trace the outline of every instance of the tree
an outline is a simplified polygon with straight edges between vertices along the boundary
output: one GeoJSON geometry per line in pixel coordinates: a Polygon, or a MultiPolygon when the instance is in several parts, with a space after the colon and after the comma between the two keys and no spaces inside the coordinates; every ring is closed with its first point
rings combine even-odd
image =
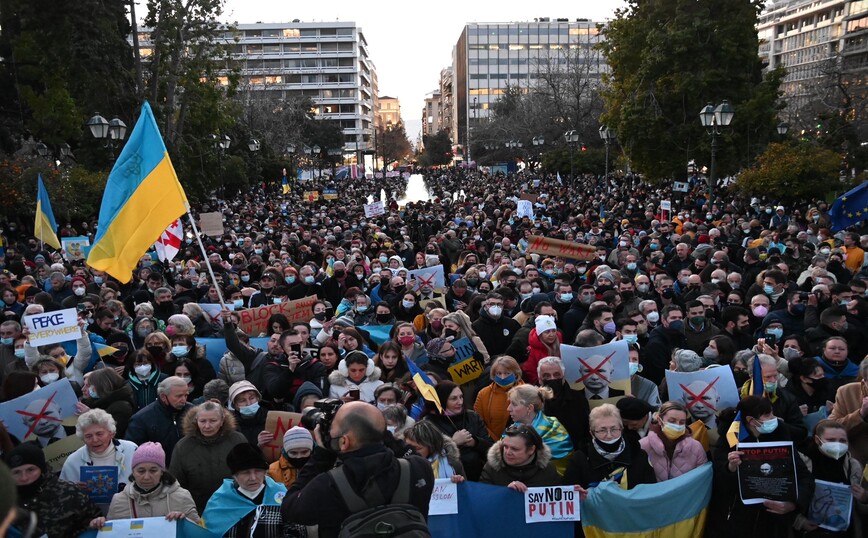
{"type": "Polygon", "coordinates": [[[448,134],[444,129],[433,135],[427,135],[423,137],[424,150],[420,158],[424,166],[437,166],[450,164],[452,160],[452,146],[448,134]]]}
{"type": "Polygon", "coordinates": [[[390,124],[378,132],[378,143],[380,155],[383,159],[383,167],[387,169],[390,164],[404,161],[411,153],[411,146],[406,134],[405,127],[402,121],[399,121],[397,125],[390,124]]]}
{"type": "Polygon", "coordinates": [[[839,154],[811,143],[798,143],[792,144],[772,143],[758,159],[756,164],[739,174],[735,187],[748,196],[768,196],[774,199],[789,200],[796,200],[812,198],[823,198],[828,192],[836,190],[836,186],[841,187],[839,179],[841,158],[839,154]]]}
{"type": "Polygon", "coordinates": [[[628,0],[628,6],[617,11],[615,17],[604,30],[606,40],[600,45],[611,72],[605,76],[603,96],[606,108],[602,121],[614,129],[634,168],[651,180],[684,176],[686,162],[692,158],[702,159],[710,154],[710,139],[699,122],[698,113],[708,102],[719,103],[726,98],[737,110],[731,127],[723,133],[718,154],[718,167],[722,176],[750,163],[774,135],[781,106],[779,88],[782,71],[769,72],[764,78],[758,52],[757,21],[764,2],[760,0],[735,0],[728,2],[713,0],[628,0]]]}

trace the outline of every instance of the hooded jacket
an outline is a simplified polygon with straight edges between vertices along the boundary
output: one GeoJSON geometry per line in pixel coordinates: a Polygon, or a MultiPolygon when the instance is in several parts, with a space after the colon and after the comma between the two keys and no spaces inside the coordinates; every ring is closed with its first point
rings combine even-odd
{"type": "Polygon", "coordinates": [[[380,379],[381,371],[379,367],[374,367],[373,371],[370,376],[365,377],[361,383],[355,383],[338,370],[332,371],[328,377],[330,385],[329,397],[334,398],[342,398],[349,390],[360,389],[360,401],[371,403],[375,400],[374,392],[380,386],[384,384],[380,379]]]}
{"type": "Polygon", "coordinates": [[[148,493],[142,493],[132,483],[122,491],[114,495],[106,518],[110,520],[166,516],[170,512],[181,512],[185,514],[185,518],[197,524],[199,520],[199,515],[190,492],[180,486],[175,478],[165,474],[158,488],[148,493]]]}
{"type": "MultiPolygon", "coordinates": [[[[527,384],[538,384],[538,379],[537,369],[539,361],[551,354],[545,344],[541,342],[537,333],[536,328],[530,331],[528,338],[528,354],[527,359],[522,366],[523,373],[522,378],[527,384]]],[[[557,333],[558,343],[563,344],[563,334],[558,330],[557,333]]]]}
{"type": "Polygon", "coordinates": [[[551,450],[544,443],[542,449],[537,452],[531,462],[522,466],[510,466],[503,460],[502,449],[503,441],[499,440],[488,450],[487,461],[484,467],[479,482],[501,486],[505,486],[514,481],[521,482],[530,487],[538,487],[560,485],[561,478],[551,461],[551,450]]]}
{"type": "Polygon", "coordinates": [[[661,437],[662,433],[659,425],[654,424],[646,437],[640,439],[640,445],[648,455],[649,461],[653,468],[658,482],[662,482],[686,473],[702,465],[707,462],[707,456],[701,443],[690,436],[688,431],[678,439],[672,457],[668,456],[664,442],[661,437]]]}

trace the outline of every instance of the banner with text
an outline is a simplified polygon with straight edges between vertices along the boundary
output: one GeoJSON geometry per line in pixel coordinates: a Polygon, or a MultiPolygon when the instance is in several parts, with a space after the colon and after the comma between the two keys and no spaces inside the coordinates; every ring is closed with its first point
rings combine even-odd
{"type": "Polygon", "coordinates": [[[239,327],[251,337],[258,336],[267,332],[267,322],[272,315],[280,313],[286,316],[290,323],[297,321],[308,321],[313,317],[312,306],[318,300],[315,295],[292,301],[237,311],[240,317],[239,327]]]}
{"type": "Polygon", "coordinates": [[[580,521],[579,486],[551,486],[549,487],[540,487],[528,488],[525,494],[525,523],[538,523],[572,521],[580,521]]]}
{"type": "Polygon", "coordinates": [[[587,261],[594,259],[597,250],[591,245],[575,243],[556,239],[539,236],[531,236],[529,239],[528,253],[536,253],[551,257],[561,257],[574,260],[587,261]]]}
{"type": "Polygon", "coordinates": [[[62,342],[76,340],[81,337],[81,330],[78,324],[77,309],[65,309],[63,310],[25,316],[21,319],[29,330],[28,341],[32,347],[62,342]]]}

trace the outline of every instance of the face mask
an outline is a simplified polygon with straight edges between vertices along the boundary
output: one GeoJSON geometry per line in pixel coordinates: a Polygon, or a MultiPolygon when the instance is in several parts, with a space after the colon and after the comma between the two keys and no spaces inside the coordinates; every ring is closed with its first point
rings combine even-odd
{"type": "Polygon", "coordinates": [[[49,372],[51,373],[44,374],[40,376],[40,380],[46,385],[48,385],[58,380],[59,378],[59,373],[55,372],[49,372]]]}
{"type": "Polygon", "coordinates": [[[153,357],[158,358],[162,358],[165,354],[164,349],[160,346],[147,346],[146,349],[153,357]]]}
{"type": "Polygon", "coordinates": [[[180,376],[180,375],[176,377],[178,377],[183,380],[183,381],[189,385],[192,383],[192,378],[188,376],[180,376]]]}
{"type": "Polygon", "coordinates": [[[848,444],[840,442],[833,442],[823,442],[819,447],[820,452],[833,459],[837,460],[844,456],[848,451],[848,444]]]}
{"type": "Polygon", "coordinates": [[[651,311],[653,312],[649,312],[646,316],[647,321],[653,324],[658,322],[659,320],[659,312],[655,311],[651,311]]]}
{"type": "Polygon", "coordinates": [[[551,379],[553,380],[548,380],[543,383],[545,386],[553,390],[554,394],[556,397],[563,392],[565,387],[563,379],[551,379]]]}
{"type": "Polygon", "coordinates": [[[706,347],[703,351],[703,356],[706,360],[714,362],[718,359],[719,354],[717,350],[710,347],[706,347]]]}
{"type": "Polygon", "coordinates": [[[770,285],[764,285],[763,288],[763,292],[767,295],[772,295],[774,292],[774,287],[770,285]]]}
{"type": "Polygon", "coordinates": [[[293,275],[288,275],[290,276],[286,276],[285,279],[284,279],[287,284],[292,284],[296,281],[296,277],[293,275]]]}
{"type": "Polygon", "coordinates": [[[313,276],[311,275],[309,275],[304,277],[304,283],[309,285],[313,284],[315,280],[313,276]]]}
{"type": "Polygon", "coordinates": [[[398,338],[399,343],[404,347],[408,347],[412,346],[415,342],[416,340],[414,336],[403,336],[398,338]]]}
{"type": "Polygon", "coordinates": [[[8,337],[10,338],[0,338],[0,344],[9,346],[14,344],[14,338],[8,337]]]}
{"type": "Polygon", "coordinates": [[[149,364],[137,366],[134,369],[137,375],[143,378],[149,376],[152,370],[152,366],[149,364]]]}
{"type": "Polygon", "coordinates": [[[235,309],[238,310],[243,308],[243,299],[237,299],[232,301],[235,309]]]}
{"type": "Polygon", "coordinates": [[[238,489],[239,493],[240,493],[249,499],[254,499],[265,489],[265,484],[263,484],[255,490],[247,490],[243,488],[239,487],[238,489]]]}
{"type": "Polygon", "coordinates": [[[641,284],[637,286],[637,288],[638,292],[643,294],[648,292],[649,290],[649,285],[645,284],[641,284]]]}
{"type": "Polygon", "coordinates": [[[614,321],[610,321],[603,325],[602,329],[604,333],[609,334],[615,334],[616,330],[616,324],[614,321]]]}
{"type": "Polygon", "coordinates": [[[632,376],[636,375],[639,371],[640,364],[638,363],[630,362],[629,365],[629,370],[630,376],[632,376]]]}
{"type": "Polygon", "coordinates": [[[569,293],[562,293],[560,296],[560,301],[566,303],[572,301],[573,297],[573,294],[568,292],[569,293]]]}
{"type": "Polygon", "coordinates": [[[494,318],[498,318],[501,316],[502,312],[502,307],[498,306],[489,306],[488,311],[489,315],[494,318]]]}
{"type": "Polygon", "coordinates": [[[366,305],[360,305],[356,307],[356,309],[359,313],[363,313],[367,311],[368,310],[368,306],[366,305]]]}
{"type": "Polygon", "coordinates": [[[580,298],[580,302],[585,305],[589,305],[594,302],[596,296],[592,295],[581,295],[580,298]]]}
{"type": "Polygon", "coordinates": [[[97,276],[95,276],[94,279],[93,278],[95,284],[99,285],[103,284],[104,280],[103,277],[97,276]]]}
{"type": "Polygon", "coordinates": [[[273,304],[281,304],[283,300],[280,298],[275,297],[274,299],[273,297],[273,304]]]}
{"type": "Polygon", "coordinates": [[[769,335],[773,336],[778,340],[780,340],[783,336],[783,329],[781,328],[772,328],[766,330],[766,334],[769,335]]]}
{"type": "Polygon", "coordinates": [[[634,262],[630,262],[628,263],[627,264],[627,269],[631,271],[632,271],[636,270],[637,266],[638,265],[634,262]]]}
{"type": "Polygon", "coordinates": [[[364,280],[364,273],[355,273],[357,279],[360,280],[364,280]]]}
{"type": "Polygon", "coordinates": [[[674,332],[681,332],[683,329],[683,321],[681,320],[675,320],[669,323],[669,329],[674,332]]]}
{"type": "Polygon", "coordinates": [[[768,308],[763,305],[758,305],[751,310],[756,317],[761,318],[765,317],[768,313],[768,308]]]}
{"type": "Polygon", "coordinates": [[[515,383],[517,379],[514,373],[510,373],[507,377],[500,378],[502,377],[495,376],[494,381],[496,384],[502,387],[510,387],[515,383]]]}
{"type": "Polygon", "coordinates": [[[757,428],[758,433],[763,434],[771,434],[776,430],[778,426],[778,422],[777,418],[771,420],[760,422],[757,428]]]}
{"type": "Polygon", "coordinates": [[[783,355],[786,360],[790,360],[794,358],[802,356],[801,352],[795,348],[790,347],[783,349],[783,355]]]}
{"type": "Polygon", "coordinates": [[[136,328],[136,333],[139,338],[144,338],[146,337],[153,332],[151,329],[145,328],[138,328],[137,330],[136,328]]]}
{"type": "Polygon", "coordinates": [[[773,394],[777,391],[778,385],[777,381],[772,381],[774,382],[768,382],[764,383],[764,389],[767,394],[773,394]]]}
{"type": "Polygon", "coordinates": [[[247,406],[242,406],[238,408],[239,412],[244,416],[250,417],[256,415],[260,407],[259,401],[255,403],[247,406]]]}
{"type": "Polygon", "coordinates": [[[402,302],[402,306],[407,310],[412,309],[415,305],[415,301],[403,300],[402,302]]]}
{"type": "Polygon", "coordinates": [[[177,357],[184,357],[188,355],[189,350],[187,346],[183,345],[172,346],[171,353],[177,357]]]}
{"type": "Polygon", "coordinates": [[[379,259],[380,262],[384,264],[385,264],[388,262],[388,258],[385,256],[380,256],[379,259]]]}
{"type": "Polygon", "coordinates": [[[81,296],[85,295],[86,291],[86,289],[81,287],[78,287],[73,289],[73,293],[77,296],[81,296]]]}
{"type": "Polygon", "coordinates": [[[249,282],[250,280],[250,276],[248,275],[242,275],[240,278],[241,281],[245,283],[249,282]]]}
{"type": "Polygon", "coordinates": [[[663,434],[670,440],[674,440],[682,436],[686,429],[685,425],[669,423],[668,422],[663,424],[662,429],[663,434]]]}
{"type": "Polygon", "coordinates": [[[88,391],[88,395],[91,399],[95,399],[98,398],[98,394],[96,390],[92,387],[89,387],[88,391]]]}
{"type": "Polygon", "coordinates": [[[25,351],[22,347],[21,349],[15,349],[14,352],[15,357],[19,359],[24,359],[25,357],[25,351]]]}
{"type": "Polygon", "coordinates": [[[701,326],[704,324],[705,320],[705,316],[692,316],[694,317],[690,317],[689,321],[692,326],[696,327],[701,326]]]}
{"type": "Polygon", "coordinates": [[[309,461],[310,457],[303,457],[295,458],[284,455],[285,459],[296,469],[301,469],[309,461]]]}
{"type": "Polygon", "coordinates": [[[381,322],[382,323],[388,322],[392,317],[392,315],[388,313],[383,313],[385,314],[377,314],[376,317],[377,321],[381,322]]]}

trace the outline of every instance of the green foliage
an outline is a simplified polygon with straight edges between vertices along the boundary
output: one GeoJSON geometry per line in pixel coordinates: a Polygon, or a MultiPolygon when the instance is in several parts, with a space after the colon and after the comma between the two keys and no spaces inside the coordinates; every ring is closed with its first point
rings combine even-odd
{"type": "Polygon", "coordinates": [[[735,185],[738,190],[749,196],[769,196],[776,199],[791,200],[814,198],[822,198],[829,192],[841,187],[839,180],[841,157],[838,153],[809,143],[793,144],[774,143],[769,145],[764,153],[757,158],[757,163],[740,174],[735,185]]]}
{"type": "Polygon", "coordinates": [[[70,170],[59,169],[44,161],[32,159],[19,158],[0,162],[0,184],[4,185],[4,196],[0,198],[0,217],[12,218],[21,217],[26,221],[31,220],[35,214],[37,191],[37,176],[41,174],[50,198],[53,212],[58,223],[91,217],[97,213],[107,179],[107,171],[92,172],[83,167],[76,167],[70,170]]]}
{"type": "Polygon", "coordinates": [[[686,162],[693,157],[701,164],[710,154],[710,139],[699,122],[698,112],[709,102],[719,103],[726,98],[736,108],[732,126],[723,133],[717,163],[721,175],[732,172],[751,162],[774,135],[777,118],[781,72],[772,72],[763,78],[755,27],[763,2],[759,0],[735,0],[728,2],[713,0],[629,0],[627,7],[618,11],[604,32],[606,41],[600,46],[611,70],[603,95],[607,108],[602,120],[616,131],[633,167],[651,180],[684,176],[686,162]]]}
{"type": "Polygon", "coordinates": [[[433,135],[427,135],[423,138],[424,150],[420,159],[424,166],[440,166],[452,163],[452,149],[451,142],[446,131],[442,130],[433,135]]]}

